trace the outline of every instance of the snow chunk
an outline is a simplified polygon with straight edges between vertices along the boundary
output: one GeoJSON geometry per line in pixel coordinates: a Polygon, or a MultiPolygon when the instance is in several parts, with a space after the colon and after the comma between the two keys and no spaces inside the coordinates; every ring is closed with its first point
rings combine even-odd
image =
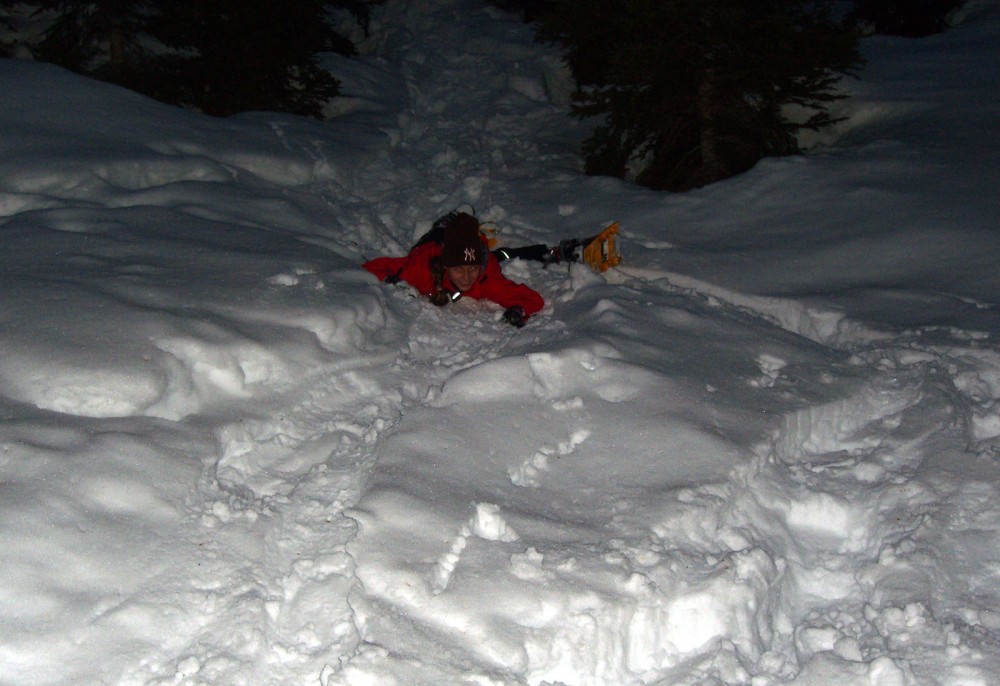
{"type": "Polygon", "coordinates": [[[518,540],[518,535],[507,524],[501,515],[499,506],[487,503],[477,503],[476,512],[470,523],[471,532],[485,540],[511,542],[518,540]]]}
{"type": "Polygon", "coordinates": [[[4,373],[9,395],[44,409],[71,415],[99,418],[122,417],[140,414],[161,397],[167,385],[164,378],[153,369],[143,368],[78,368],[55,364],[44,367],[25,365],[22,372],[17,374],[19,355],[11,354],[6,357],[4,373]]]}

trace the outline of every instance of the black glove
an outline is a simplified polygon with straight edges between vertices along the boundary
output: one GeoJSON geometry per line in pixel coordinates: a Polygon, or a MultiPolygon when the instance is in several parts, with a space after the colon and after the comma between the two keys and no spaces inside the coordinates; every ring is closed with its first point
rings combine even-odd
{"type": "Polygon", "coordinates": [[[526,319],[523,308],[519,306],[513,306],[506,310],[503,315],[503,321],[517,328],[521,328],[526,324],[526,319]]]}

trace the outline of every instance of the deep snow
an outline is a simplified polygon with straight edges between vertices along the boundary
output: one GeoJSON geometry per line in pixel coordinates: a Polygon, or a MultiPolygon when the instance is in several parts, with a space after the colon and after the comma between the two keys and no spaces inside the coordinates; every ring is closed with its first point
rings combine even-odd
{"type": "Polygon", "coordinates": [[[377,13],[361,59],[332,61],[351,94],[331,105],[331,125],[261,112],[222,121],[186,113],[42,64],[0,60],[0,355],[0,684],[322,684],[817,685],[1000,684],[1000,235],[997,224],[1000,2],[970,1],[951,32],[922,40],[867,38],[868,67],[842,106],[853,118],[815,140],[808,156],[767,160],[743,176],[687,194],[663,194],[579,173],[575,147],[586,129],[563,115],[569,85],[556,53],[532,42],[530,30],[477,0],[388,1],[377,13]],[[502,324],[497,307],[465,300],[439,311],[403,288],[379,284],[358,265],[377,254],[400,254],[441,213],[468,202],[513,245],[586,234],[614,219],[624,226],[626,265],[599,276],[587,269],[509,264],[506,272],[542,292],[549,305],[521,331],[502,324]]]}

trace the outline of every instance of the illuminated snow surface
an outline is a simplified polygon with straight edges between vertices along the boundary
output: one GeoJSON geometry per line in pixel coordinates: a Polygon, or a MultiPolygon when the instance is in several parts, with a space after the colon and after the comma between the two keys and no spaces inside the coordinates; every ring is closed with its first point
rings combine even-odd
{"type": "Polygon", "coordinates": [[[807,156],[767,160],[738,178],[685,194],[660,193],[579,173],[578,144],[588,129],[564,116],[570,84],[554,51],[533,42],[530,29],[475,0],[389,1],[376,12],[362,59],[331,62],[350,95],[331,105],[332,123],[261,113],[220,120],[181,111],[47,65],[0,60],[0,682],[5,686],[72,684],[404,686],[426,684],[975,686],[1000,683],[1000,236],[996,182],[1000,177],[1000,4],[970,1],[950,32],[925,39],[867,38],[868,67],[842,108],[852,119],[813,142],[807,156]],[[622,222],[625,264],[600,276],[584,267],[509,264],[507,274],[541,291],[549,304],[520,331],[505,325],[493,305],[466,301],[438,310],[404,288],[380,285],[358,265],[376,254],[400,255],[437,215],[469,203],[513,246],[590,234],[612,220],[622,222]]]}

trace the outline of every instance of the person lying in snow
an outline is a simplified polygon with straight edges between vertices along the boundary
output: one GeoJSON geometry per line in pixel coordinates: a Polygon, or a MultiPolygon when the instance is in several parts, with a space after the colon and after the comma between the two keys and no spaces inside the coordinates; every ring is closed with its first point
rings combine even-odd
{"type": "Polygon", "coordinates": [[[379,257],[365,263],[363,267],[385,283],[407,282],[439,307],[464,297],[489,300],[505,308],[503,321],[519,328],[544,306],[544,298],[530,287],[507,279],[501,272],[500,261],[516,257],[550,263],[559,262],[558,248],[548,248],[543,245],[489,251],[487,240],[481,233],[478,219],[467,213],[459,212],[444,216],[403,258],[379,257]]]}

